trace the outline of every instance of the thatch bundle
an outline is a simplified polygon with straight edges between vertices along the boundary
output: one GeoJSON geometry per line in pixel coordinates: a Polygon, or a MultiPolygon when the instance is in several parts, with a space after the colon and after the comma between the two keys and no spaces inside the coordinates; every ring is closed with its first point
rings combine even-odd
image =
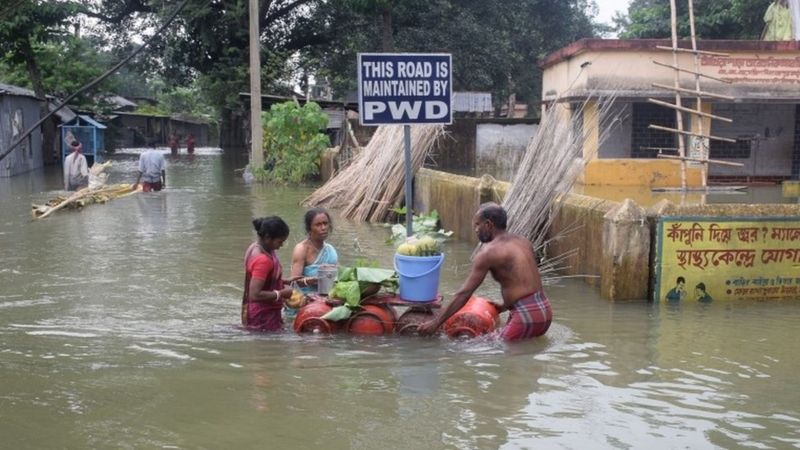
{"type": "Polygon", "coordinates": [[[107,175],[104,171],[111,165],[110,161],[105,163],[93,165],[90,169],[89,186],[79,190],[67,197],[61,196],[57,196],[49,200],[44,204],[32,204],[32,214],[35,219],[42,219],[61,209],[67,208],[74,209],[95,203],[104,203],[108,201],[135,193],[140,191],[133,189],[133,185],[125,183],[110,185],[106,185],[107,175]]]}
{"type": "MultiPolygon", "coordinates": [[[[341,209],[341,213],[344,217],[362,221],[380,222],[386,220],[392,208],[404,199],[404,132],[402,126],[380,126],[367,146],[361,150],[345,168],[303,201],[304,205],[341,209]]],[[[412,175],[421,167],[437,139],[444,134],[444,127],[440,125],[421,125],[411,127],[412,155],[412,175]]]]}
{"type": "MultiPolygon", "coordinates": [[[[508,231],[527,237],[541,255],[544,251],[548,231],[554,217],[552,209],[559,197],[569,192],[586,165],[595,155],[583,155],[586,141],[597,139],[597,149],[605,141],[616,122],[620,119],[619,114],[611,112],[615,97],[589,98],[570,110],[567,104],[554,102],[541,119],[537,133],[530,142],[503,203],[509,218],[508,231]],[[598,124],[597,128],[584,129],[584,122],[598,124]]],[[[542,264],[541,271],[545,280],[560,267],[560,262],[571,255],[567,254],[555,259],[545,259],[542,264]]]]}

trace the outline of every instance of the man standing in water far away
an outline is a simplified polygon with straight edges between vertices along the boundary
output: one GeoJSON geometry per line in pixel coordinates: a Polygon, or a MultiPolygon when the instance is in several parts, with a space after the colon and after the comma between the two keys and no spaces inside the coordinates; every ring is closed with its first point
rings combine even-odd
{"type": "Polygon", "coordinates": [[[159,191],[165,186],[165,161],[162,153],[156,150],[155,145],[151,143],[152,147],[141,154],[139,158],[138,167],[138,175],[136,181],[132,186],[135,190],[140,180],[143,180],[142,187],[144,192],[159,191]]]}
{"type": "Polygon", "coordinates": [[[552,319],[552,310],[548,299],[543,291],[541,280],[531,243],[526,238],[506,231],[507,219],[506,211],[497,203],[486,203],[481,206],[473,218],[474,231],[482,245],[475,258],[469,275],[445,310],[433,319],[420,325],[418,330],[421,335],[432,335],[445,321],[463,307],[473,293],[481,284],[488,272],[500,284],[504,304],[499,306],[499,311],[510,310],[511,314],[505,326],[499,333],[499,337],[506,341],[521,340],[543,335],[550,326],[552,319]]]}

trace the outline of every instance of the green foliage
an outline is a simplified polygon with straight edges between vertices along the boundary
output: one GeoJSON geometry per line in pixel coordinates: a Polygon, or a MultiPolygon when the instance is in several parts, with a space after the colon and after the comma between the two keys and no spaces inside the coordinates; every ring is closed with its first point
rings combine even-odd
{"type": "MultiPolygon", "coordinates": [[[[439,216],[438,211],[434,210],[427,214],[414,215],[412,219],[412,239],[419,240],[426,236],[434,239],[437,245],[438,252],[441,252],[442,243],[452,236],[453,232],[439,228],[439,216]]],[[[406,231],[407,232],[405,223],[396,223],[391,226],[391,235],[387,240],[387,244],[397,247],[407,241],[406,231]]],[[[394,212],[405,212],[405,207],[394,212]]]]}
{"type": "MultiPolygon", "coordinates": [[[[492,92],[496,106],[505,102],[509,93],[516,93],[518,101],[536,104],[541,94],[541,73],[536,68],[536,62],[550,52],[578,39],[596,35],[596,29],[589,16],[591,2],[583,0],[543,1],[539,0],[521,0],[510,3],[500,0],[434,0],[421,3],[415,0],[391,1],[394,47],[397,52],[445,52],[453,54],[453,89],[458,90],[492,92]]],[[[337,96],[342,97],[356,86],[356,53],[361,52],[379,51],[381,47],[383,22],[376,17],[383,2],[366,0],[333,0],[320,4],[314,15],[314,28],[331,34],[333,39],[330,43],[308,48],[302,55],[302,64],[309,70],[330,81],[337,96]]]]}
{"type": "Polygon", "coordinates": [[[311,176],[318,174],[320,157],[323,151],[329,144],[328,137],[319,131],[325,128],[328,120],[318,104],[309,101],[301,107],[295,102],[286,102],[273,105],[269,112],[263,114],[264,141],[264,149],[268,160],[274,164],[270,171],[254,173],[257,177],[261,176],[276,181],[297,183],[311,176]]]}
{"type": "MultiPolygon", "coordinates": [[[[758,39],[764,27],[763,16],[772,0],[694,0],[695,22],[697,37],[708,39],[758,39]]],[[[627,16],[618,16],[614,19],[621,38],[667,38],[671,37],[670,14],[670,3],[665,0],[633,0],[629,6],[627,16]]],[[[678,25],[678,36],[684,38],[690,35],[688,8],[686,2],[679,2],[677,3],[678,25]]]]}

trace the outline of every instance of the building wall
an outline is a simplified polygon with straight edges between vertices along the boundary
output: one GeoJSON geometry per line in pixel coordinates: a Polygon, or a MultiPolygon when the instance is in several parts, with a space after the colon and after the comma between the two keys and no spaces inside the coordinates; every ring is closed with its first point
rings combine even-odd
{"type": "Polygon", "coordinates": [[[749,154],[746,158],[741,152],[736,152],[740,146],[727,145],[712,141],[710,145],[710,157],[743,163],[744,167],[735,167],[710,164],[709,176],[791,177],[792,159],[795,134],[796,104],[714,103],[712,110],[715,115],[731,118],[733,122],[727,123],[713,119],[711,127],[712,135],[737,139],[743,141],[745,153],[749,147],[749,154]]]}
{"type": "Polygon", "coordinates": [[[476,169],[479,174],[489,174],[498,180],[511,181],[524,156],[528,144],[538,129],[538,124],[514,124],[510,125],[489,123],[478,123],[477,127],[475,144],[476,150],[476,169]]]}
{"type": "MultiPolygon", "coordinates": [[[[38,121],[40,116],[38,101],[34,98],[12,95],[0,95],[0,149],[6,149],[15,140],[17,133],[21,134],[29,127],[38,121]],[[15,117],[22,119],[22,123],[14,129],[12,123],[15,117]]],[[[8,177],[38,169],[43,166],[42,138],[41,130],[37,129],[31,133],[28,137],[0,162],[0,177],[8,177]]]]}
{"type": "Polygon", "coordinates": [[[795,115],[794,146],[792,162],[792,180],[800,180],[800,104],[797,104],[795,111],[795,115]]]}

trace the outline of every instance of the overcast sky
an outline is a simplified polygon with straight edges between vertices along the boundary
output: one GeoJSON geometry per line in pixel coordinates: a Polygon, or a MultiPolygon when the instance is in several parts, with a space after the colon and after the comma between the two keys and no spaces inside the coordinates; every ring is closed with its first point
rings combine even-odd
{"type": "Polygon", "coordinates": [[[599,16],[597,17],[597,21],[606,23],[610,23],[615,14],[615,11],[620,11],[627,14],[627,8],[630,0],[595,0],[599,9],[599,16]]]}

